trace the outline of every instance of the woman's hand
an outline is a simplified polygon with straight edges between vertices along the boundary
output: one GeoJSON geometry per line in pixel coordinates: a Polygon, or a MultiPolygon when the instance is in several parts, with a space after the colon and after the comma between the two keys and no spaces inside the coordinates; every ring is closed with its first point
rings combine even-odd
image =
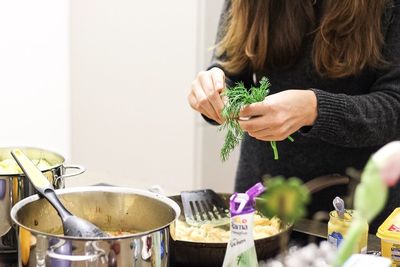
{"type": "Polygon", "coordinates": [[[240,118],[250,118],[247,120],[243,119],[239,119],[239,123],[242,129],[247,132],[251,136],[257,139],[267,141],[280,141],[286,139],[288,136],[304,126],[312,126],[317,117],[317,100],[314,92],[310,90],[287,90],[266,97],[264,101],[257,103],[251,104],[243,108],[239,114],[240,118]]]}
{"type": "Polygon", "coordinates": [[[225,87],[225,77],[224,72],[220,69],[215,67],[207,71],[203,71],[199,72],[196,78],[192,83],[190,93],[188,96],[188,100],[191,107],[197,111],[203,114],[207,117],[219,123],[220,124],[224,121],[222,117],[221,112],[224,106],[223,102],[221,98],[220,94],[225,87]]]}

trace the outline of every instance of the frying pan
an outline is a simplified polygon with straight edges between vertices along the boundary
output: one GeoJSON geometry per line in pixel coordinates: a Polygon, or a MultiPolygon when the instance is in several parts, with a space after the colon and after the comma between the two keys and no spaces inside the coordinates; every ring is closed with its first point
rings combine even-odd
{"type": "MultiPolygon", "coordinates": [[[[225,243],[205,243],[175,240],[171,237],[170,247],[171,249],[171,266],[178,267],[189,266],[193,267],[222,266],[227,244],[225,243]]],[[[293,225],[287,225],[286,228],[279,233],[275,235],[261,239],[255,240],[256,249],[258,260],[265,260],[275,256],[285,249],[287,247],[293,225]]],[[[312,194],[333,186],[344,185],[350,185],[351,181],[349,177],[335,174],[317,177],[305,183],[305,185],[312,194]]],[[[180,207],[183,211],[180,195],[170,196],[180,207]]],[[[228,205],[229,202],[229,198],[231,194],[222,193],[221,196],[228,205]]],[[[184,221],[184,214],[181,213],[179,219],[180,220],[184,221]]],[[[256,201],[256,210],[257,208],[257,199],[256,201]]]]}
{"type": "MultiPolygon", "coordinates": [[[[171,266],[178,267],[189,266],[193,267],[222,266],[226,250],[227,243],[190,242],[190,241],[175,240],[172,236],[170,239],[171,259],[171,266]]],[[[293,225],[287,225],[284,230],[277,234],[269,237],[255,240],[255,243],[258,260],[265,260],[275,256],[288,246],[287,245],[293,225]]],[[[180,195],[176,195],[169,197],[173,200],[180,206],[181,210],[183,210],[182,203],[180,195]]],[[[219,194],[225,202],[229,203],[229,198],[231,194],[225,194],[219,194]]],[[[184,214],[181,213],[179,220],[185,221],[184,214]]]]}

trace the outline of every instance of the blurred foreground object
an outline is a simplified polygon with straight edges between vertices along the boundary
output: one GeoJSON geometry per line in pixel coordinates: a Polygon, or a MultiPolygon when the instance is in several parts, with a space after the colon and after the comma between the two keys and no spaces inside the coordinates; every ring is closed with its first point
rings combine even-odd
{"type": "Polygon", "coordinates": [[[276,259],[270,260],[265,263],[261,263],[260,267],[319,267],[329,267],[334,260],[336,255],[336,248],[332,245],[326,241],[322,241],[318,247],[314,242],[302,248],[294,247],[290,248],[288,253],[283,255],[278,256],[276,259]]]}
{"type": "Polygon", "coordinates": [[[310,200],[310,193],[306,187],[300,179],[293,177],[286,180],[283,177],[279,176],[278,177],[266,179],[265,182],[266,191],[261,197],[261,204],[260,208],[264,215],[270,218],[276,216],[281,219],[283,223],[292,223],[302,217],[306,214],[306,205],[310,200]]]}
{"type": "Polygon", "coordinates": [[[361,176],[361,180],[355,191],[354,206],[355,210],[358,212],[354,218],[349,230],[346,240],[342,244],[339,249],[337,258],[334,266],[343,266],[344,262],[350,257],[362,234],[362,228],[363,220],[372,221],[381,211],[383,209],[387,199],[388,193],[388,187],[395,185],[400,178],[400,141],[394,141],[384,146],[375,153],[371,157],[367,163],[361,176]]]}

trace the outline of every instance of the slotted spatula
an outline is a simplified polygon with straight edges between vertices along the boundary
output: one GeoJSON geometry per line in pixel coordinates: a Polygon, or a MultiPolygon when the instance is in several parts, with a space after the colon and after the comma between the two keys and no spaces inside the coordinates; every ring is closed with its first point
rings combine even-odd
{"type": "Polygon", "coordinates": [[[203,189],[205,190],[183,191],[181,193],[181,198],[183,206],[185,218],[186,222],[190,225],[195,226],[201,226],[202,224],[209,223],[217,226],[222,225],[229,223],[229,210],[223,199],[216,193],[210,189],[203,189]]]}

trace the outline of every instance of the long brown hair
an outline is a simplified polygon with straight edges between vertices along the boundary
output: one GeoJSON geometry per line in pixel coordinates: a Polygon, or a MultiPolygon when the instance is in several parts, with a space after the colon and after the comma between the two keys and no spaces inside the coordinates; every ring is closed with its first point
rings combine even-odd
{"type": "Polygon", "coordinates": [[[230,11],[227,21],[226,29],[216,48],[216,53],[225,69],[229,73],[237,73],[250,66],[254,72],[269,68],[283,68],[291,65],[296,59],[304,44],[304,38],[311,33],[313,37],[312,59],[316,70],[320,75],[335,78],[344,77],[357,74],[366,66],[377,67],[385,62],[381,52],[384,40],[381,28],[381,19],[388,0],[325,0],[323,12],[319,25],[315,26],[314,6],[311,0],[232,0],[230,11]]]}

